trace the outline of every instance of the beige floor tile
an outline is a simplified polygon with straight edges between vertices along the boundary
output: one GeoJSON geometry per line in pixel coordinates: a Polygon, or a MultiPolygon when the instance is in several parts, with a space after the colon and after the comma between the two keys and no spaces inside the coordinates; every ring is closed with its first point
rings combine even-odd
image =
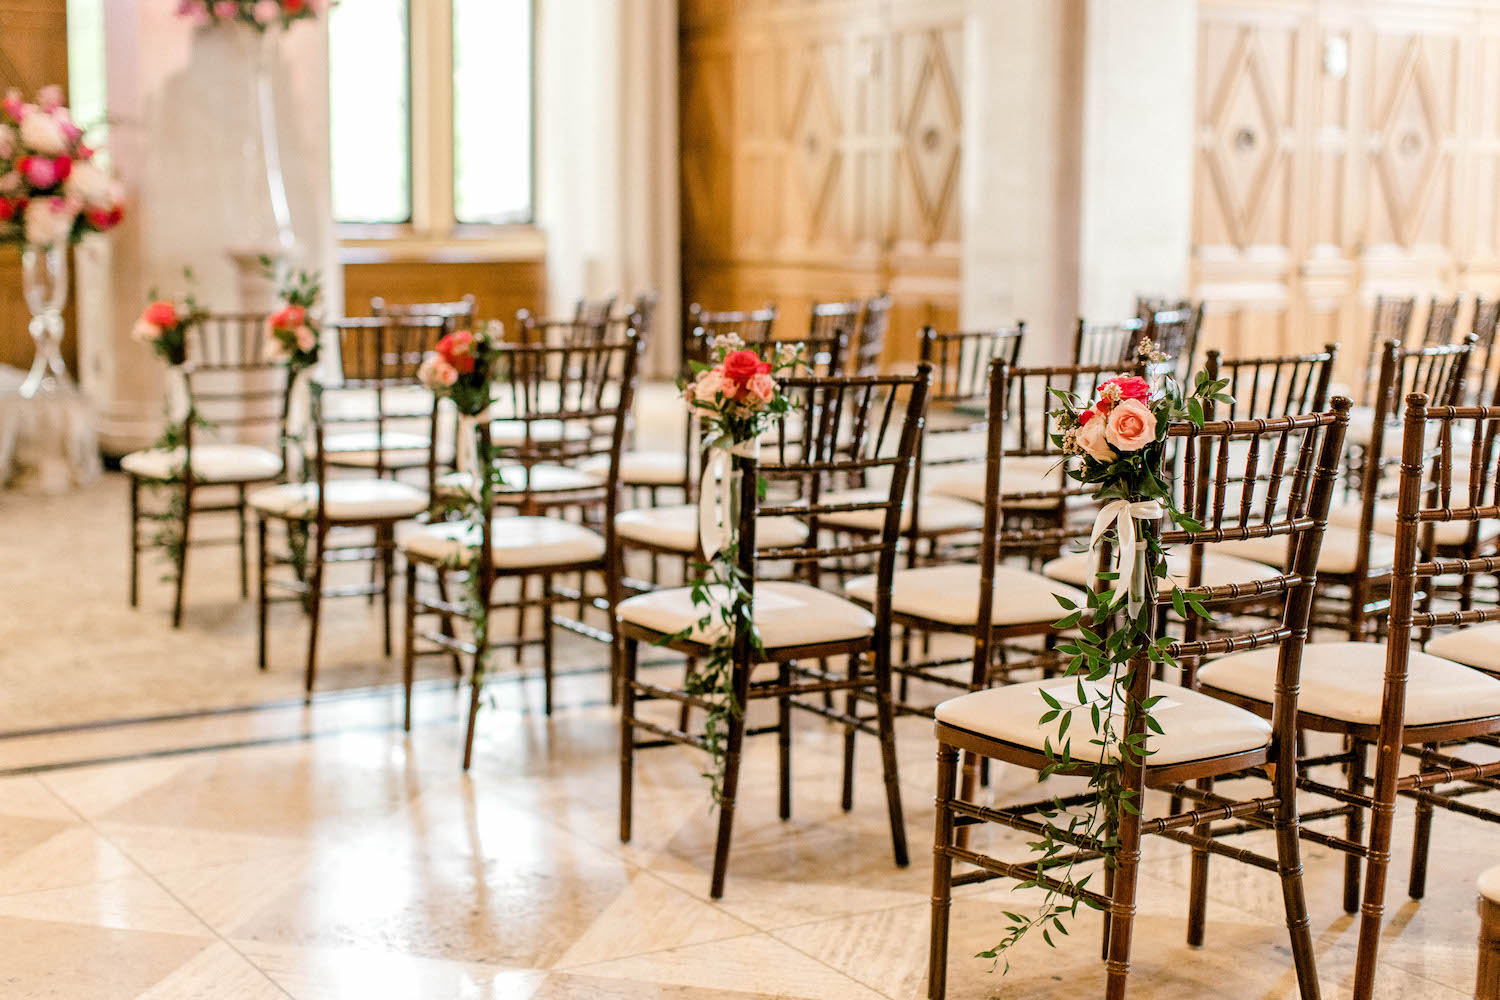
{"type": "Polygon", "coordinates": [[[533,995],[531,1000],[784,1000],[785,994],[773,994],[718,987],[706,988],[554,972],[548,976],[533,995]]]}
{"type": "Polygon", "coordinates": [[[554,964],[559,969],[649,952],[754,933],[755,928],[649,874],[638,874],[554,964]]]}
{"type": "Polygon", "coordinates": [[[285,1000],[287,994],[263,972],[227,944],[218,942],[200,952],[183,965],[139,995],[135,1000],[251,1000],[285,1000]]]}
{"type": "Polygon", "coordinates": [[[0,941],[4,941],[4,957],[0,980],[6,996],[34,1000],[119,1000],[138,996],[209,946],[211,939],[6,917],[0,917],[0,941]]]}
{"type": "MultiPolygon", "coordinates": [[[[88,826],[72,826],[60,830],[6,859],[0,866],[0,894],[26,893],[115,879],[140,874],[140,869],[120,850],[88,826]]],[[[45,822],[7,819],[0,823],[0,831],[19,823],[45,822]]]]}
{"type": "Polygon", "coordinates": [[[37,777],[29,776],[19,776],[0,779],[0,817],[22,817],[71,823],[78,820],[78,815],[37,777]]]}
{"type": "Polygon", "coordinates": [[[295,1000],[370,1000],[388,997],[403,1000],[530,1000],[546,974],[536,970],[506,968],[474,962],[446,961],[372,949],[272,945],[258,941],[237,940],[232,943],[295,1000]]]}
{"type": "Polygon", "coordinates": [[[101,927],[193,936],[210,936],[210,932],[203,922],[153,879],[143,875],[60,888],[0,896],[0,916],[55,921],[101,927]]]}
{"type": "Polygon", "coordinates": [[[104,821],[97,824],[97,829],[146,871],[158,874],[266,857],[300,856],[308,850],[304,841],[296,838],[197,829],[189,827],[104,821]]]}

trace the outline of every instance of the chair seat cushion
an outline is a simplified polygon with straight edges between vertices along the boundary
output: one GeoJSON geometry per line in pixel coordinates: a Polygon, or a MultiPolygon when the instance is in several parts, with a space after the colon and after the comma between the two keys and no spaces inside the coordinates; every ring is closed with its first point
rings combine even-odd
{"type": "Polygon", "coordinates": [[[325,434],[323,444],[327,464],[349,468],[373,468],[378,465],[387,468],[411,468],[426,465],[430,438],[425,434],[392,429],[383,430],[378,437],[373,429],[325,434]]]}
{"type": "MultiPolygon", "coordinates": [[[[625,486],[681,486],[686,478],[686,464],[684,454],[680,451],[648,451],[623,452],[620,457],[619,480],[625,486]]],[[[607,469],[608,456],[601,456],[584,464],[585,468],[607,469]]]]}
{"type": "MultiPolygon", "coordinates": [[[[1278,568],[1262,563],[1227,555],[1210,550],[1203,553],[1202,585],[1217,586],[1233,583],[1245,583],[1273,578],[1281,574],[1278,568]]],[[[1048,562],[1042,568],[1042,573],[1049,578],[1080,587],[1090,586],[1098,566],[1098,552],[1071,552],[1048,562]]],[[[1174,588],[1185,586],[1189,577],[1189,551],[1181,547],[1169,551],[1167,561],[1168,585],[1174,588]]],[[[1115,581],[1104,581],[1112,589],[1120,584],[1115,581]]]]}
{"type": "MultiPolygon", "coordinates": [[[[427,492],[406,484],[384,479],[331,480],[327,483],[326,512],[329,519],[335,521],[385,520],[412,517],[428,508],[427,492]]],[[[248,498],[249,504],[257,510],[278,516],[299,519],[311,519],[317,516],[318,485],[314,483],[286,483],[257,491],[248,498]]]]}
{"type": "MultiPolygon", "coordinates": [[[[606,542],[598,533],[582,525],[556,518],[533,516],[503,516],[492,519],[492,558],[497,569],[518,569],[590,563],[603,558],[606,542]]],[[[448,565],[465,565],[480,542],[479,532],[465,520],[424,525],[417,525],[398,533],[398,545],[408,555],[448,565]]]]}
{"type": "MultiPolygon", "coordinates": [[[[918,505],[919,531],[936,533],[975,530],[982,528],[984,512],[983,506],[967,500],[936,494],[923,494],[918,505]]],[[[886,512],[882,509],[867,510],[819,515],[820,526],[849,528],[858,531],[877,532],[883,529],[886,512]]],[[[890,489],[868,488],[827,493],[820,496],[819,503],[829,504],[848,503],[887,502],[890,489]]],[[[902,507],[901,530],[908,530],[911,526],[911,504],[902,507]]]]}
{"type": "MultiPolygon", "coordinates": [[[[980,590],[980,566],[976,564],[955,564],[899,570],[893,576],[891,593],[893,610],[904,614],[955,625],[974,625],[977,619],[980,590]]],[[[1086,596],[1077,590],[1027,570],[1002,565],[995,568],[992,624],[996,626],[1053,623],[1068,614],[1053,595],[1060,595],[1081,606],[1086,603],[1086,596]]],[[[863,603],[874,604],[876,577],[872,574],[853,578],[845,587],[846,594],[863,603]]]]}
{"type": "MultiPolygon", "coordinates": [[[[206,443],[192,447],[191,471],[195,480],[208,483],[236,483],[262,481],[276,478],[283,471],[280,455],[259,447],[241,444],[218,444],[206,443]]],[[[127,473],[138,478],[174,480],[184,460],[183,448],[171,450],[153,449],[134,452],[121,458],[121,468],[127,473]]]]}
{"type": "MultiPolygon", "coordinates": [[[[616,532],[621,539],[688,554],[695,553],[698,544],[699,510],[696,505],[674,505],[665,507],[638,508],[620,512],[615,519],[616,532]]],[[[801,519],[791,516],[757,517],[756,540],[758,548],[800,547],[806,540],[808,535],[806,525],[801,519]]]]}
{"type": "MultiPolygon", "coordinates": [[[[1269,746],[1272,727],[1257,715],[1195,691],[1162,682],[1152,682],[1149,694],[1163,697],[1150,711],[1164,731],[1148,735],[1148,766],[1161,766],[1214,758],[1269,746]]],[[[1058,749],[1058,718],[1041,725],[1038,720],[1050,707],[1041,695],[1042,690],[1065,707],[1078,704],[1076,678],[1051,678],[971,692],[938,704],[935,714],[940,723],[1011,744],[1041,751],[1047,738],[1058,749]]],[[[1103,748],[1091,742],[1099,736],[1093,725],[1088,706],[1074,711],[1067,734],[1073,759],[1097,764],[1103,748]]],[[[1108,681],[1083,683],[1090,702],[1103,701],[1108,692],[1108,681]]],[[[1115,711],[1114,725],[1117,732],[1123,727],[1123,705],[1115,711]]]]}
{"type": "MultiPolygon", "coordinates": [[[[1438,544],[1447,546],[1462,545],[1467,541],[1472,521],[1443,521],[1434,523],[1434,539],[1438,544]]],[[[1357,502],[1337,504],[1329,510],[1329,525],[1356,532],[1360,525],[1361,505],[1357,502]]],[[[1388,499],[1375,502],[1373,528],[1383,536],[1395,536],[1397,500],[1388,499]]],[[[1478,537],[1481,542],[1490,541],[1500,536],[1500,520],[1480,520],[1478,537]]],[[[1466,489],[1455,484],[1452,499],[1454,508],[1468,503],[1466,489]]],[[[1419,541],[1426,527],[1419,527],[1419,541]]],[[[1423,506],[1429,506],[1424,496],[1423,506]]]]}
{"type": "MultiPolygon", "coordinates": [[[[604,484],[599,476],[590,471],[549,464],[538,464],[530,467],[529,484],[533,493],[546,493],[576,491],[596,488],[604,484]]],[[[438,477],[433,491],[439,495],[452,496],[465,492],[469,489],[470,478],[467,472],[451,472],[438,477]]],[[[521,466],[508,466],[501,469],[504,485],[500,488],[499,493],[521,493],[523,482],[528,482],[526,471],[521,466]]]]}
{"type": "MultiPolygon", "coordinates": [[[[860,639],[872,634],[875,624],[874,615],[858,605],[833,594],[804,584],[778,581],[757,581],[755,585],[753,616],[764,647],[774,648],[860,639]]],[[[666,634],[674,634],[691,627],[690,639],[710,643],[723,628],[716,619],[706,631],[696,625],[708,609],[693,603],[691,588],[674,588],[638,595],[621,602],[617,609],[620,620],[666,634]]]]}
{"type": "Polygon", "coordinates": [[[1436,634],[1426,644],[1425,651],[1432,655],[1441,657],[1494,674],[1500,674],[1500,622],[1491,622],[1457,630],[1436,634]]]}
{"type": "MultiPolygon", "coordinates": [[[[1324,532],[1319,558],[1318,570],[1329,573],[1350,573],[1356,570],[1360,533],[1355,529],[1330,525],[1324,532]]],[[[1288,549],[1288,535],[1227,541],[1217,545],[1225,553],[1279,567],[1285,565],[1288,549]]],[[[1372,571],[1389,569],[1394,562],[1395,546],[1394,537],[1377,533],[1371,536],[1368,567],[1372,571]]]]}
{"type": "MultiPolygon", "coordinates": [[[[1032,457],[1028,456],[1003,460],[1001,468],[1002,496],[1008,495],[1059,491],[1066,485],[1058,468],[1061,459],[1044,456],[1032,457]]],[[[981,505],[985,502],[987,469],[983,461],[949,466],[937,466],[923,472],[921,485],[923,493],[955,497],[981,505]]],[[[1016,501],[1005,505],[1023,509],[1050,509],[1058,506],[1059,499],[1039,498],[1016,501]]]]}
{"type": "MultiPolygon", "coordinates": [[[[1384,643],[1320,642],[1304,646],[1300,685],[1299,711],[1354,724],[1374,725],[1380,720],[1387,649],[1384,643]]],[[[1405,720],[1407,725],[1424,725],[1500,715],[1500,681],[1468,667],[1428,653],[1413,651],[1409,662],[1405,720]]],[[[1278,650],[1267,648],[1232,654],[1206,664],[1197,672],[1200,684],[1269,703],[1273,701],[1278,650]]]]}

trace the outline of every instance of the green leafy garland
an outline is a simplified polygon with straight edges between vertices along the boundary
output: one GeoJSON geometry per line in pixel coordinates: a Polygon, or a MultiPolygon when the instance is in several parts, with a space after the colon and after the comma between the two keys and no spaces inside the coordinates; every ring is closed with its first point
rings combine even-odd
{"type": "MultiPolygon", "coordinates": [[[[1079,846],[1103,852],[1106,866],[1114,869],[1121,818],[1142,813],[1137,792],[1124,787],[1125,769],[1141,766],[1150,752],[1146,745],[1150,735],[1164,732],[1151,712],[1161,695],[1138,702],[1128,696],[1135,678],[1130,665],[1140,659],[1153,670],[1177,667],[1170,637],[1155,638],[1156,582],[1167,580],[1167,552],[1153,530],[1144,531],[1145,600],[1135,615],[1128,614],[1126,590],[1087,588],[1084,607],[1058,594],[1057,599],[1067,613],[1054,627],[1077,635],[1057,648],[1068,660],[1062,677],[1075,680],[1074,700],[1067,701],[1039,688],[1046,707],[1038,726],[1056,725],[1056,734],[1043,739],[1044,764],[1039,780],[1055,774],[1086,775],[1091,799],[1080,809],[1053,795],[1050,809],[1041,811],[1042,831],[1029,844],[1035,873],[1052,881],[1036,914],[1004,913],[1009,923],[1001,941],[976,956],[1010,964],[1006,952],[1037,928],[1047,945],[1057,946],[1052,934],[1067,935],[1065,919],[1075,918],[1080,902],[1097,909],[1093,900],[1080,896],[1093,874],[1075,878],[1079,846]],[[1075,713],[1086,711],[1093,735],[1088,742],[1099,749],[1099,763],[1075,760],[1069,731],[1075,713]]],[[[1148,444],[1129,451],[1107,446],[1089,451],[1080,442],[1081,427],[1095,419],[1106,421],[1108,412],[1123,401],[1117,389],[1101,392],[1101,402],[1084,401],[1054,388],[1063,405],[1052,414],[1060,426],[1053,442],[1083,460],[1070,474],[1082,483],[1096,485],[1097,501],[1155,501],[1181,530],[1198,531],[1203,526],[1177,509],[1163,462],[1169,424],[1186,420],[1201,428],[1209,401],[1233,402],[1224,392],[1228,380],[1212,381],[1200,371],[1191,394],[1185,394],[1174,378],[1167,375],[1145,404],[1155,419],[1154,435],[1148,444]]],[[[1171,599],[1174,611],[1185,620],[1189,613],[1210,618],[1200,596],[1174,588],[1171,599]]],[[[1142,345],[1142,360],[1156,364],[1162,360],[1149,342],[1142,345]]],[[[1035,877],[1018,883],[1017,889],[1044,887],[1035,877]]],[[[1118,580],[1122,573],[1101,573],[1099,580],[1118,580]]],[[[1118,531],[1109,530],[1118,552],[1118,531]]],[[[1120,553],[1122,570],[1131,555],[1120,553]]]]}
{"type": "MultiPolygon", "coordinates": [[[[295,271],[280,268],[270,256],[262,255],[259,259],[266,277],[278,284],[278,296],[285,306],[267,318],[266,333],[269,355],[283,359],[287,377],[288,406],[292,404],[299,378],[315,366],[320,358],[321,329],[317,312],[321,297],[321,272],[295,271]]],[[[310,534],[309,523],[304,520],[293,520],[286,523],[286,536],[292,567],[299,581],[306,584],[310,534]]],[[[292,414],[288,412],[283,423],[280,446],[286,458],[297,455],[297,480],[305,485],[309,480],[305,421],[294,430],[286,426],[292,414]]],[[[311,594],[304,590],[304,604],[310,604],[311,594]]]]}

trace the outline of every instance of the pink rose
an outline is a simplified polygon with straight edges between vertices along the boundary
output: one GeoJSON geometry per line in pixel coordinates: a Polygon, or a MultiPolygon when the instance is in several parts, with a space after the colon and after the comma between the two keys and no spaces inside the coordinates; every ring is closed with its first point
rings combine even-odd
{"type": "Polygon", "coordinates": [[[693,387],[697,399],[704,402],[714,403],[717,395],[725,391],[724,376],[720,368],[713,368],[704,371],[699,375],[693,387]]]}
{"type": "Polygon", "coordinates": [[[1105,439],[1120,451],[1137,451],[1154,442],[1157,428],[1156,417],[1144,403],[1137,399],[1124,399],[1112,409],[1105,423],[1105,439]]]}
{"type": "Polygon", "coordinates": [[[1116,376],[1101,384],[1100,388],[1101,394],[1106,387],[1113,387],[1119,400],[1137,400],[1144,403],[1149,401],[1151,394],[1150,384],[1143,378],[1139,376],[1116,376]]]}
{"type": "Polygon", "coordinates": [[[317,337],[312,329],[304,325],[297,328],[295,332],[295,339],[299,350],[303,352],[311,352],[317,345],[317,337]]]}
{"type": "Polygon", "coordinates": [[[253,16],[256,22],[261,25],[269,25],[276,19],[280,12],[280,7],[276,0],[257,0],[253,8],[253,16]]]}
{"type": "Polygon", "coordinates": [[[1078,447],[1083,453],[1100,462],[1112,462],[1116,456],[1106,440],[1106,420],[1094,420],[1080,426],[1077,431],[1076,442],[1078,447]]]}
{"type": "Polygon", "coordinates": [[[70,172],[71,161],[64,157],[60,157],[55,160],[40,156],[26,156],[17,161],[17,165],[25,179],[34,187],[40,189],[48,189],[65,179],[70,172]]]}
{"type": "Polygon", "coordinates": [[[748,383],[748,389],[750,394],[762,403],[768,403],[774,395],[776,390],[775,382],[770,375],[763,373],[758,373],[751,377],[748,383]]]}
{"type": "Polygon", "coordinates": [[[160,327],[141,318],[133,325],[131,337],[138,342],[143,343],[153,342],[160,338],[162,331],[160,327]]]}
{"type": "Polygon", "coordinates": [[[38,105],[45,113],[52,114],[63,106],[63,93],[60,85],[51,84],[43,87],[39,90],[37,96],[38,105]]]}
{"type": "Polygon", "coordinates": [[[0,102],[0,108],[13,120],[19,122],[23,114],[25,106],[21,92],[15,88],[9,88],[0,102]]]}
{"type": "Polygon", "coordinates": [[[233,0],[217,0],[213,4],[213,13],[215,17],[221,20],[232,20],[238,15],[238,3],[233,0]]]}

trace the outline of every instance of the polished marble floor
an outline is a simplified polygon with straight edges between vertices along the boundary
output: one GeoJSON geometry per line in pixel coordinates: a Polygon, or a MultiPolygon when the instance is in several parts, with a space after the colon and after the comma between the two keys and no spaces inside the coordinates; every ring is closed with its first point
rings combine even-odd
{"type": "MultiPolygon", "coordinates": [[[[502,667],[481,724],[473,772],[458,770],[464,699],[440,662],[423,673],[413,734],[402,734],[396,664],[380,655],[375,612],[359,600],[334,606],[324,657],[329,684],[309,706],[297,698],[301,628],[294,613],[283,620],[270,673],[254,671],[250,608],[239,603],[231,550],[204,551],[185,629],[169,629],[165,588],[149,586],[142,610],[124,608],[124,495],[115,476],[74,497],[46,502],[0,494],[5,550],[0,565],[0,815],[0,998],[227,998],[427,998],[752,1000],[756,998],[919,998],[925,981],[934,752],[928,722],[900,722],[901,780],[915,863],[894,868],[874,746],[861,744],[855,811],[838,809],[840,734],[811,716],[796,722],[794,818],[775,818],[775,742],[751,742],[726,898],[706,898],[715,824],[696,755],[678,748],[644,753],[638,774],[636,839],[622,846],[616,836],[618,734],[593,644],[569,644],[554,717],[541,716],[539,684],[502,667]]],[[[1187,856],[1176,844],[1150,843],[1143,872],[1133,997],[1163,1000],[1296,997],[1275,877],[1225,861],[1214,864],[1208,947],[1183,945],[1187,856]]],[[[1471,995],[1475,962],[1474,877],[1500,857],[1500,833],[1461,816],[1438,815],[1429,896],[1419,905],[1404,898],[1410,810],[1402,808],[1377,996],[1453,1000],[1471,995]]],[[[1024,944],[1005,977],[971,955],[992,943],[1024,897],[992,884],[957,893],[951,997],[1074,999],[1101,994],[1097,918],[1083,915],[1060,950],[1024,944]]],[[[1342,859],[1310,846],[1304,859],[1325,998],[1347,997],[1357,925],[1340,907],[1342,859]]],[[[997,771],[995,797],[1034,795],[1027,774],[997,771]]]]}

